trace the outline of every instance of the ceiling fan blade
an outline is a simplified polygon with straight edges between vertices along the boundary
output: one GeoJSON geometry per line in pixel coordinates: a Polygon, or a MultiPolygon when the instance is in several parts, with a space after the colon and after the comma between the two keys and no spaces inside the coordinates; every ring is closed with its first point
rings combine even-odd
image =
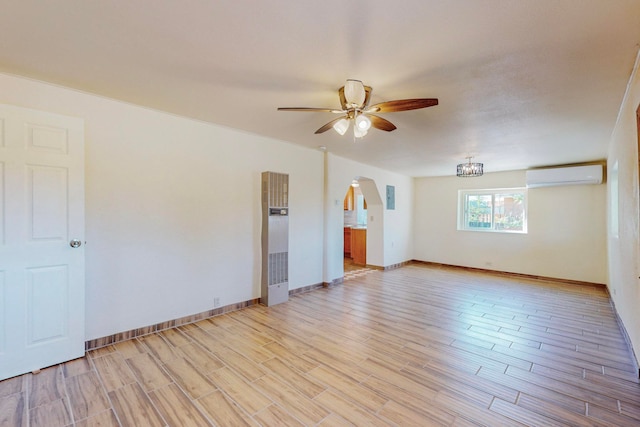
{"type": "Polygon", "coordinates": [[[316,134],[318,134],[323,133],[332,128],[336,123],[345,118],[346,117],[339,117],[327,123],[318,129],[315,133],[316,134]]]}
{"type": "Polygon", "coordinates": [[[361,108],[364,108],[369,104],[371,96],[372,90],[373,89],[369,86],[364,86],[365,92],[365,98],[361,108]]]}
{"type": "Polygon", "coordinates": [[[280,107],[276,109],[279,111],[288,111],[311,112],[323,112],[340,113],[344,113],[344,111],[342,110],[326,108],[319,108],[299,107],[280,107]]]}
{"type": "Polygon", "coordinates": [[[377,129],[389,132],[394,130],[397,128],[394,124],[387,120],[381,117],[369,114],[367,116],[369,117],[371,121],[371,125],[377,129]]]}
{"type": "Polygon", "coordinates": [[[388,112],[394,112],[419,109],[438,105],[438,99],[432,98],[422,98],[420,99],[410,99],[389,101],[376,104],[366,109],[365,113],[373,113],[377,112],[381,113],[388,112]]]}

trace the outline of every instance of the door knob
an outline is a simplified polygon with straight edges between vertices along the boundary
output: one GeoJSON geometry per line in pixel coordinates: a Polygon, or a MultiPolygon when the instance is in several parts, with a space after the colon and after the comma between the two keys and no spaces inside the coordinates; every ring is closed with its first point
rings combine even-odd
{"type": "Polygon", "coordinates": [[[82,242],[80,240],[74,239],[70,241],[70,246],[73,248],[77,248],[81,246],[82,244],[82,242]]]}

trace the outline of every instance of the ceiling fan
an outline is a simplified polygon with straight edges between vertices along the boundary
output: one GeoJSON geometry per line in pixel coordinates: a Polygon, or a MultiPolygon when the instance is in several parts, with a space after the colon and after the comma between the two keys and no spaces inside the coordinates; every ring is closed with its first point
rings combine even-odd
{"type": "Polygon", "coordinates": [[[342,115],[327,123],[314,132],[320,134],[332,128],[341,135],[345,134],[353,120],[354,138],[360,138],[367,134],[368,130],[372,127],[389,132],[395,130],[396,126],[389,121],[372,113],[382,113],[403,111],[424,108],[438,105],[438,98],[423,98],[388,101],[369,106],[372,90],[371,86],[365,86],[361,81],[349,79],[344,86],[339,89],[338,93],[342,109],[295,107],[297,108],[281,107],[277,111],[325,112],[329,112],[342,115]]]}

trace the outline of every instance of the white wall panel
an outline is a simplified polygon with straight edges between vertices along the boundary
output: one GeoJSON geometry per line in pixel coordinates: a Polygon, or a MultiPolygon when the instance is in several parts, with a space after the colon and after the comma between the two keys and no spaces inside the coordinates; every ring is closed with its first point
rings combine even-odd
{"type": "Polygon", "coordinates": [[[528,190],[528,234],[482,232],[457,230],[458,189],[516,188],[525,186],[525,171],[486,174],[478,178],[439,177],[416,179],[415,195],[416,205],[414,226],[416,259],[438,263],[598,283],[607,283],[606,240],[606,221],[604,209],[606,186],[600,185],[553,187],[528,190]]]}
{"type": "Polygon", "coordinates": [[[640,197],[639,162],[640,138],[636,113],[640,107],[640,52],[620,112],[618,121],[612,136],[608,159],[608,175],[615,169],[617,173],[617,189],[608,182],[609,192],[617,190],[618,194],[610,194],[608,200],[608,216],[609,228],[608,243],[609,277],[609,290],[617,311],[624,324],[627,333],[634,348],[636,357],[640,357],[640,197]],[[616,203],[615,208],[611,203],[616,203]],[[614,220],[613,215],[618,216],[614,220]]]}
{"type": "MultiPolygon", "coordinates": [[[[242,132],[26,79],[0,74],[0,92],[5,103],[84,118],[86,125],[86,293],[87,339],[92,339],[212,309],[216,298],[225,305],[260,297],[260,173],[267,170],[290,174],[290,289],[322,283],[323,243],[323,156],[321,152],[242,132]]],[[[56,135],[55,130],[35,127],[32,131],[34,149],[64,152],[63,135],[56,135]]],[[[55,227],[41,229],[39,236],[57,235],[57,222],[55,227]]]]}

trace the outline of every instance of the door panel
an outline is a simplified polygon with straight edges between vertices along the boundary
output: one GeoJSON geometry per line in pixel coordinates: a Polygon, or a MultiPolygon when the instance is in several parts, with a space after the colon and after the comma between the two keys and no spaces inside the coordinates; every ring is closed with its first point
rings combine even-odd
{"type": "Polygon", "coordinates": [[[78,119],[0,104],[0,213],[0,380],[82,356],[84,351],[84,246],[73,248],[68,243],[73,239],[84,241],[84,135],[83,121],[78,119]]]}
{"type": "Polygon", "coordinates": [[[68,154],[68,134],[66,129],[54,127],[36,125],[32,123],[27,123],[27,137],[28,149],[31,151],[38,151],[62,154],[68,154]]]}
{"type": "MultiPolygon", "coordinates": [[[[5,217],[4,213],[5,199],[4,192],[5,184],[4,174],[5,167],[4,162],[0,160],[0,246],[3,246],[5,243],[5,217]]],[[[2,149],[2,145],[0,145],[0,150],[2,149]]],[[[0,132],[3,130],[0,128],[0,132]]],[[[1,135],[0,138],[1,141],[1,135]]]]}
{"type": "Polygon", "coordinates": [[[3,309],[0,313],[0,356],[6,352],[6,340],[5,335],[6,319],[5,299],[5,272],[0,269],[0,307],[3,309]]]}
{"type": "Polygon", "coordinates": [[[64,338],[66,334],[66,322],[68,314],[65,297],[68,292],[68,281],[67,266],[62,265],[27,269],[27,317],[30,321],[28,326],[27,345],[42,344],[48,341],[64,338]]]}
{"type": "Polygon", "coordinates": [[[56,168],[28,165],[27,170],[28,180],[27,185],[30,241],[43,240],[51,240],[64,241],[68,235],[67,228],[68,219],[67,210],[68,205],[67,192],[67,168],[56,168]]]}

